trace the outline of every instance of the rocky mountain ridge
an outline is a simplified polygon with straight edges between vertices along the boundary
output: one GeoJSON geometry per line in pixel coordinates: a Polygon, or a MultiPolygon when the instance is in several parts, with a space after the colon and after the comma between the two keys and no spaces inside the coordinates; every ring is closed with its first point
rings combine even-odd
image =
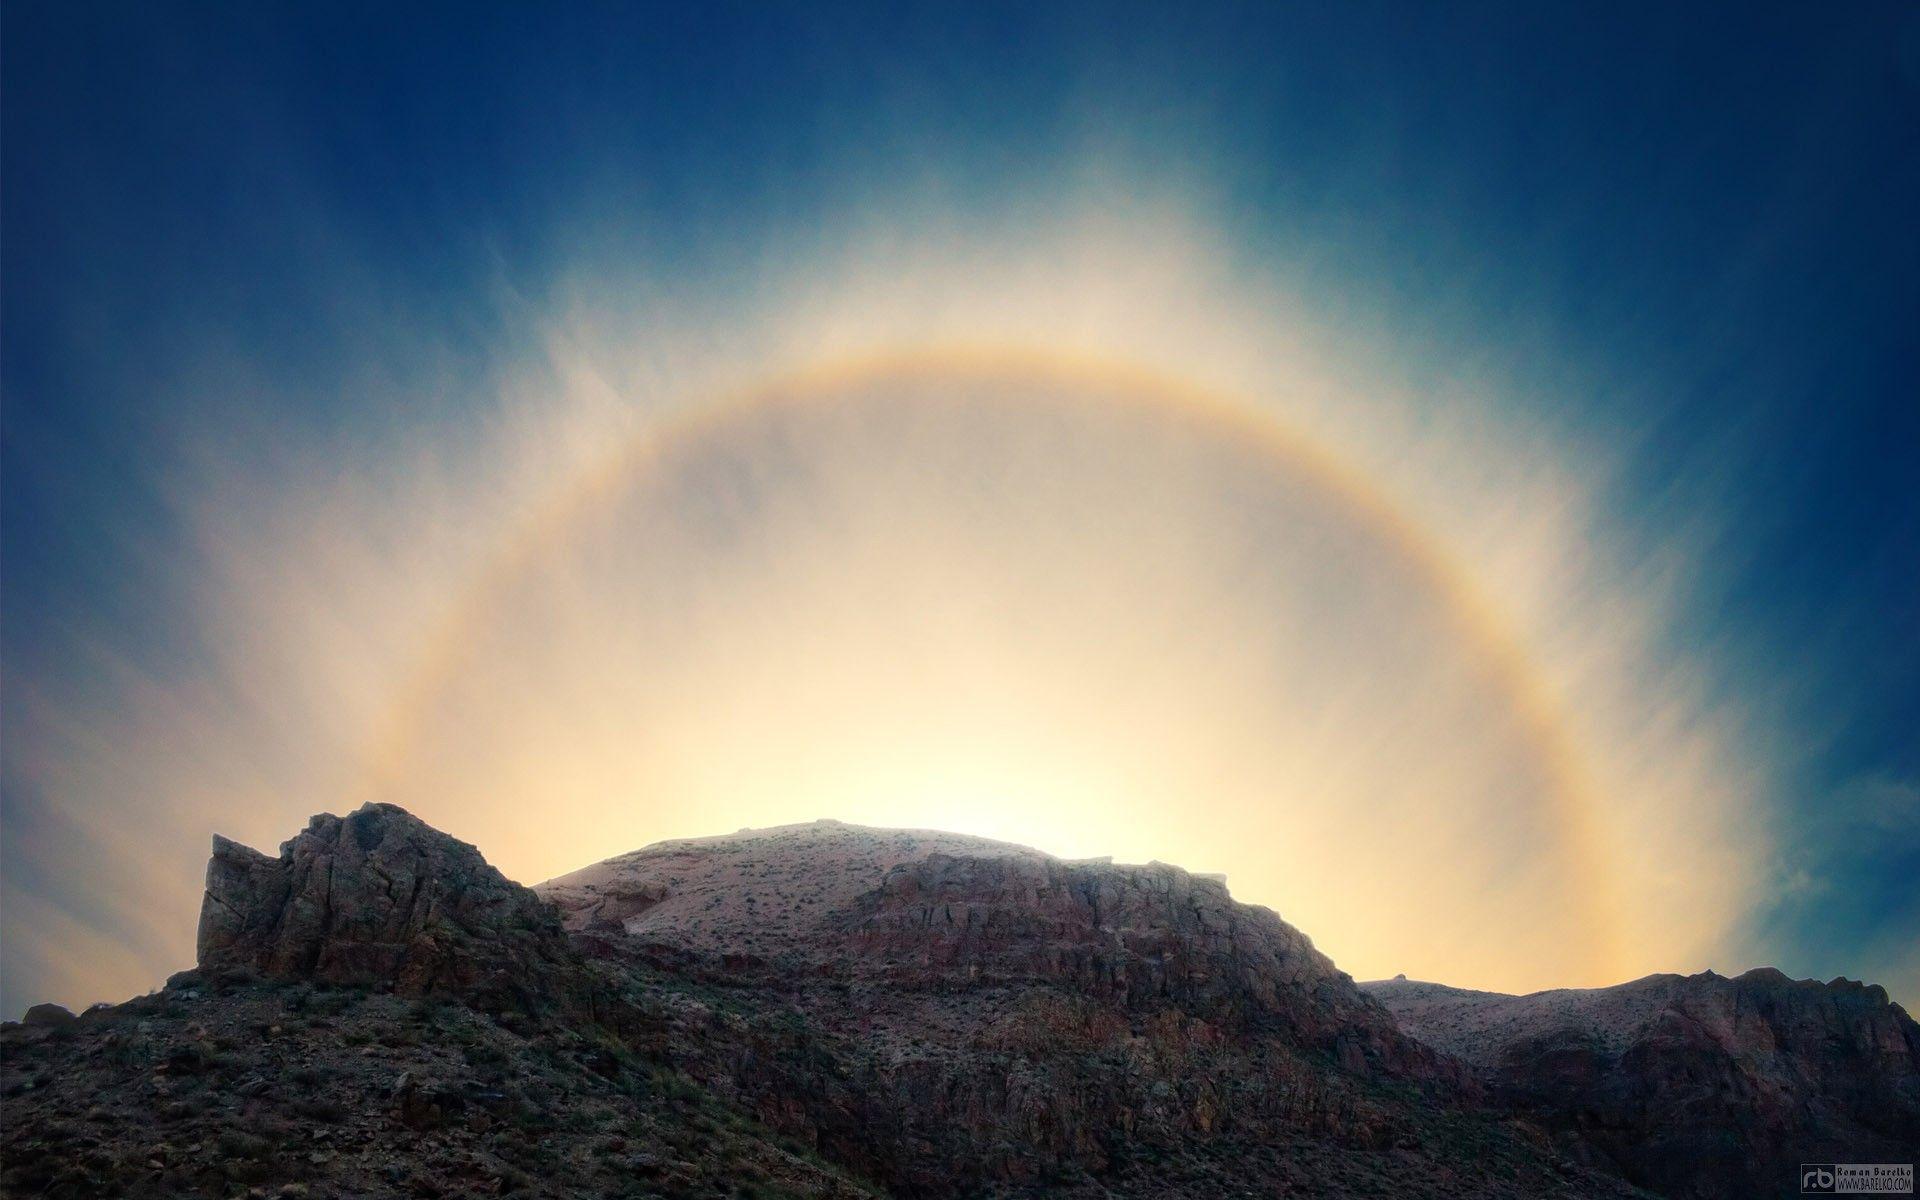
{"type": "Polygon", "coordinates": [[[1920,1146],[1920,1029],[1881,987],[1844,979],[1795,981],[1775,969],[1760,968],[1730,979],[1711,972],[1690,976],[1659,974],[1609,988],[1556,990],[1515,997],[1398,979],[1362,985],[1393,1011],[1405,1031],[1466,1061],[1496,1102],[1552,1128],[1569,1154],[1668,1195],[1758,1195],[1777,1189],[1801,1161],[1911,1162],[1920,1146]]]}
{"type": "Polygon", "coordinates": [[[882,830],[820,822],[650,848],[535,887],[579,933],[617,934],[625,946],[723,958],[735,974],[765,963],[817,977],[918,989],[1046,987],[1136,1013],[1171,1010],[1243,1026],[1270,1025],[1321,1049],[1344,1055],[1351,1067],[1461,1085],[1468,1077],[1455,1064],[1400,1035],[1388,1014],[1298,932],[1269,910],[1233,902],[1223,882],[1162,863],[1137,865],[1055,859],[1023,847],[927,831],[882,830]]]}
{"type": "MultiPolygon", "coordinates": [[[[200,929],[200,965],[152,996],[64,1021],[55,1012],[0,1032],[5,1195],[1066,1196],[1631,1196],[1636,1176],[1670,1195],[1736,1195],[1713,1155],[1662,1146],[1634,1117],[1669,1099],[1695,1112],[1694,1077],[1647,1074],[1595,1134],[1551,1047],[1530,1076],[1513,1054],[1473,1055],[1348,977],[1273,912],[1236,903],[1219,881],[1168,866],[1066,861],[980,839],[824,823],[648,847],[529,890],[504,879],[478,853],[389,804],[317,818],[274,858],[216,839],[200,929]],[[1640,1147],[1677,1165],[1677,1173],[1641,1170],[1640,1147]]],[[[1780,1044],[1796,1070],[1785,1094],[1817,1119],[1778,1126],[1751,1093],[1707,1093],[1761,1130],[1839,1130],[1817,1114],[1854,1111],[1864,1094],[1908,1104],[1913,1023],[1882,997],[1873,1030],[1893,1029],[1862,1093],[1806,1039],[1780,1044]]]]}

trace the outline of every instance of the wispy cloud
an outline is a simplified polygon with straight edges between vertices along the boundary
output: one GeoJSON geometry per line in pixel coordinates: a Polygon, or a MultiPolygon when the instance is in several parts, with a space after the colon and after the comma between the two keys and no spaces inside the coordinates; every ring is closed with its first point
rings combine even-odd
{"type": "MultiPolygon", "coordinates": [[[[100,998],[188,957],[205,835],[216,829],[260,845],[376,789],[481,846],[511,873],[531,881],[658,838],[815,817],[960,827],[1067,853],[1157,857],[1228,872],[1240,898],[1272,904],[1357,974],[1411,973],[1521,989],[1702,965],[1752,907],[1774,844],[1765,805],[1773,762],[1758,717],[1726,696],[1712,663],[1673,650],[1672,630],[1715,516],[1696,504],[1669,542],[1624,541],[1602,501],[1622,458],[1547,421],[1548,398],[1515,394],[1488,352],[1463,365],[1397,351],[1370,316],[1250,264],[1190,199],[1139,194],[1104,178],[995,214],[960,217],[931,202],[893,202],[801,241],[775,236],[707,277],[679,256],[670,268],[579,224],[551,295],[497,294],[500,315],[532,347],[496,371],[396,378],[384,404],[408,420],[293,437],[278,427],[183,428],[161,475],[187,536],[163,553],[164,593],[186,598],[146,628],[87,630],[95,657],[9,725],[9,773],[38,814],[40,878],[8,878],[8,1000],[100,998]],[[1133,363],[1214,391],[1341,465],[1469,583],[1477,615],[1522,660],[1533,699],[1522,705],[1445,594],[1363,518],[1272,455],[1173,407],[1127,410],[1093,384],[979,397],[941,381],[858,380],[837,407],[746,410],[645,458],[503,571],[501,549],[637,438],[756,380],[872,352],[982,342],[1035,347],[1066,360],[1133,363]],[[1571,748],[1590,845],[1570,850],[1538,721],[1571,748]],[[1576,875],[1597,861],[1617,948],[1601,953],[1576,875]],[[162,669],[124,653],[127,640],[186,638],[196,651],[162,669]]],[[[272,364],[240,362],[182,380],[180,388],[278,387],[272,364]]],[[[416,361],[445,359],[428,329],[416,361]]]]}

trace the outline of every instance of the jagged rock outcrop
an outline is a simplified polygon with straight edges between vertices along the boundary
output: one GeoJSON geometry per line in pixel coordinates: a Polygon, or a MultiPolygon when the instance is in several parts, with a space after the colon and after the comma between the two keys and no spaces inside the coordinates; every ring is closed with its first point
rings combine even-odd
{"type": "Polygon", "coordinates": [[[406,995],[447,994],[520,1009],[590,1004],[590,987],[552,909],[528,889],[506,880],[475,848],[439,832],[396,805],[370,803],[346,817],[316,815],[304,831],[283,845],[277,860],[216,835],[198,930],[198,961],[202,971],[248,968],[268,977],[388,988],[406,995]]]}
{"type": "Polygon", "coordinates": [[[1560,1132],[1564,1144],[1587,1160],[1613,1168],[1634,1182],[1674,1196],[1797,1194],[1795,1167],[1800,1161],[1911,1161],[1920,1144],[1920,1027],[1878,987],[1840,979],[1824,984],[1763,968],[1730,979],[1714,974],[1652,976],[1612,988],[1550,991],[1527,996],[1506,996],[1401,980],[1365,985],[1398,1015],[1406,1030],[1470,1061],[1500,1102],[1560,1132]]]}

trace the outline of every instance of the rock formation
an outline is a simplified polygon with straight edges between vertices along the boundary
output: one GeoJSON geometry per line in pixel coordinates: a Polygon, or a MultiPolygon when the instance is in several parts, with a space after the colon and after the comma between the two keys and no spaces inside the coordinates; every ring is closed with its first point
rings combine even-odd
{"type": "Polygon", "coordinates": [[[200,964],[152,996],[75,1016],[47,1007],[0,1031],[0,1187],[20,1196],[961,1196],[1208,1197],[1231,1195],[1510,1197],[1740,1196],[1784,1190],[1789,1157],[1910,1159],[1920,1033],[1877,988],[1793,983],[1776,974],[1653,978],[1615,989],[1507,998],[1400,980],[1360,987],[1273,912],[1234,902],[1223,882],[1165,865],[1062,860],[983,839],[822,823],[650,846],[529,890],[506,880],[474,850],[387,804],[317,818],[273,858],[216,838],[199,933],[200,964]]]}
{"type": "Polygon", "coordinates": [[[1404,1105],[1381,1103],[1372,1090],[1385,1083],[1464,1100],[1473,1087],[1458,1063],[1401,1034],[1388,1013],[1272,912],[1234,903],[1223,885],[1170,866],[1058,861],[1025,848],[935,832],[881,830],[824,822],[651,847],[540,886],[588,952],[611,961],[642,962],[740,994],[774,994],[803,1025],[809,1052],[827,1055],[858,1088],[824,1087],[767,1065],[792,1051],[756,1046],[715,1073],[757,1108],[779,1099],[762,1118],[794,1130],[883,1185],[916,1194],[947,1194],[1075,1176],[1122,1177],[1143,1154],[1179,1157],[1190,1140],[1270,1154],[1301,1139],[1367,1156],[1430,1133],[1404,1105]]]}
{"type": "Polygon", "coordinates": [[[1555,1129],[1568,1152],[1666,1195],[1758,1195],[1786,1190],[1800,1161],[1912,1162],[1920,1146],[1920,1029],[1880,988],[1849,981],[1793,981],[1777,970],[1760,969],[1729,979],[1710,972],[1692,976],[1657,975],[1614,987],[1509,996],[1399,980],[1364,985],[1398,1015],[1403,1029],[1467,1060],[1500,1103],[1555,1129]]]}
{"type": "Polygon", "coordinates": [[[197,939],[199,967],[206,971],[247,968],[267,977],[346,985],[383,986],[405,995],[457,994],[486,1005],[536,1009],[581,1001],[582,981],[555,913],[530,890],[506,880],[475,848],[434,830],[396,805],[370,803],[345,818],[320,814],[273,859],[219,836],[214,839],[197,939]]]}

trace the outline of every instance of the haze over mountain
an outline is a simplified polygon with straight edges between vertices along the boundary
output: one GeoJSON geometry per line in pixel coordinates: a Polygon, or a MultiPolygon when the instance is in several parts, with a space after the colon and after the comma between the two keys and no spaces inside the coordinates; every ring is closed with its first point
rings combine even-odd
{"type": "Polygon", "coordinates": [[[1219,1196],[1223,1195],[1585,1197],[1791,1195],[1793,1155],[1852,1161],[1920,1146],[1920,1028],[1876,987],[1791,981],[1776,973],[1652,978],[1615,988],[1509,997],[1397,980],[1359,986],[1275,913],[1234,902],[1224,881],[1167,865],[1065,860],[982,838],[821,822],[651,845],[528,889],[505,880],[480,854],[392,805],[368,805],[346,817],[318,816],[273,858],[216,837],[199,927],[199,964],[154,994],[79,1015],[43,1005],[0,1032],[0,1188],[19,1196],[1219,1196]]]}

